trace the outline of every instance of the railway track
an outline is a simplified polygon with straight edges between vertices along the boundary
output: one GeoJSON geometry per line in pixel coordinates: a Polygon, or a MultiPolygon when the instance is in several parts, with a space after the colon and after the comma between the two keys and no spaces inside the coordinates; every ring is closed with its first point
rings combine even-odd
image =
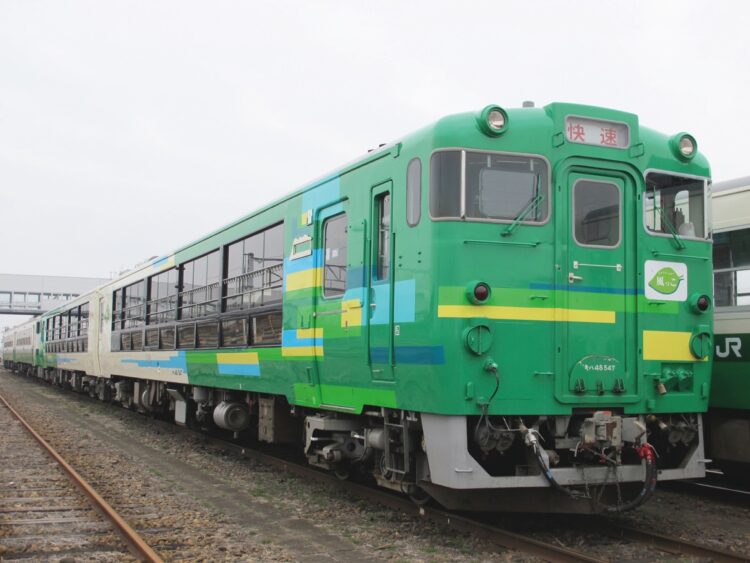
{"type": "Polygon", "coordinates": [[[709,500],[716,501],[745,508],[750,507],[750,490],[745,486],[739,485],[719,475],[709,473],[705,480],[700,481],[696,480],[690,480],[674,482],[668,484],[668,488],[675,491],[684,492],[709,500]]]}
{"type": "Polygon", "coordinates": [[[84,557],[90,560],[130,560],[134,558],[151,563],[160,563],[162,560],[125,521],[21,416],[0,394],[0,425],[3,462],[0,469],[0,560],[26,559],[69,558],[84,557]]]}
{"type": "MultiPolygon", "coordinates": [[[[430,506],[417,506],[412,501],[384,490],[374,488],[350,481],[341,481],[334,476],[275,455],[238,445],[216,438],[209,438],[214,443],[241,456],[249,458],[304,478],[330,483],[336,483],[357,496],[386,505],[391,508],[447,526],[458,531],[475,534],[490,542],[506,548],[524,552],[554,562],[582,561],[587,562],[604,562],[609,560],[592,556],[582,551],[538,539],[526,534],[514,532],[490,523],[483,516],[465,515],[430,506]]],[[[750,554],[739,554],[726,550],[718,549],[687,540],[613,522],[602,515],[585,518],[588,531],[595,530],[600,534],[616,539],[639,543],[661,553],[662,557],[676,555],[706,559],[716,563],[750,562],[750,554]]]]}
{"type": "MultiPolygon", "coordinates": [[[[592,554],[557,541],[547,541],[524,531],[512,531],[511,527],[497,524],[485,515],[459,514],[431,506],[418,507],[405,497],[352,481],[341,481],[332,475],[298,462],[268,449],[262,450],[230,442],[166,422],[152,420],[153,423],[178,434],[192,435],[199,434],[202,439],[216,448],[243,458],[251,459],[284,472],[298,476],[307,481],[315,481],[340,487],[356,497],[375,502],[397,511],[434,522],[464,533],[470,533],[498,546],[535,556],[548,561],[607,561],[610,557],[592,554]]],[[[750,561],[749,556],[715,548],[646,530],[629,527],[603,516],[596,516],[583,519],[571,519],[569,525],[571,529],[580,527],[581,535],[595,531],[599,536],[611,538],[614,546],[612,550],[613,557],[617,558],[616,546],[624,541],[642,545],[650,560],[669,558],[673,559],[678,556],[721,562],[750,561]]],[[[100,402],[85,396],[75,395],[84,401],[100,402]]]]}

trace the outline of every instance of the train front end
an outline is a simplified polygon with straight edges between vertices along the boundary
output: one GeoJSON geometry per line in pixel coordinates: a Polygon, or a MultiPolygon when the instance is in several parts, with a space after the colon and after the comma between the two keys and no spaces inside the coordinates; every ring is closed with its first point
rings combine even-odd
{"type": "Polygon", "coordinates": [[[701,414],[706,410],[710,380],[712,337],[711,244],[708,217],[708,165],[690,134],[664,135],[641,127],[635,114],[564,103],[543,107],[508,110],[492,105],[476,115],[447,117],[435,126],[429,160],[429,210],[432,232],[433,301],[436,317],[430,331],[445,343],[445,362],[438,371],[431,412],[420,415],[427,461],[421,468],[419,485],[448,507],[469,509],[590,512],[627,510],[646,502],[659,480],[701,477],[705,474],[701,414]]]}

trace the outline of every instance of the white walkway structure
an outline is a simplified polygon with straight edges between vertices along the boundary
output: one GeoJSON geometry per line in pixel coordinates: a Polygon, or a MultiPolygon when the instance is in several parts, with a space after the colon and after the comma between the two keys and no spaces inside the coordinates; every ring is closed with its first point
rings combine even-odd
{"type": "Polygon", "coordinates": [[[109,281],[105,278],[24,275],[20,274],[0,274],[0,315],[37,315],[52,309],[60,304],[109,281]]]}

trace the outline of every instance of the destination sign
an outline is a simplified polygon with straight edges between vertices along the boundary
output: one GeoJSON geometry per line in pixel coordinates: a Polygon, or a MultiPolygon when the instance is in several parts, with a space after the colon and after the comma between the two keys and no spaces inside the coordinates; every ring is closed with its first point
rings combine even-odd
{"type": "Polygon", "coordinates": [[[566,137],[569,142],[591,145],[595,145],[619,148],[628,148],[630,143],[628,126],[624,123],[593,119],[574,116],[566,116],[566,137]]]}

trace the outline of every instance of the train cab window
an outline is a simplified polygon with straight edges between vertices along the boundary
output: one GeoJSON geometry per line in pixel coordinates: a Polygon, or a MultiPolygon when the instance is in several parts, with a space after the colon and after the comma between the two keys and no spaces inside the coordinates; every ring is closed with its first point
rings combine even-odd
{"type": "Polygon", "coordinates": [[[345,212],[327,220],[324,226],[324,244],[325,252],[324,259],[323,292],[324,297],[339,297],[345,293],[347,278],[347,216],[345,212]]]}
{"type": "Polygon", "coordinates": [[[521,219],[527,222],[542,222],[546,220],[548,205],[543,201],[547,182],[547,167],[544,161],[538,158],[471,152],[467,151],[465,163],[465,211],[467,219],[510,221],[521,219]]]}
{"type": "Polygon", "coordinates": [[[406,212],[406,217],[407,223],[410,227],[414,227],[419,223],[421,216],[421,191],[422,173],[421,160],[418,158],[413,158],[410,162],[407,168],[406,212]]]}
{"type": "Polygon", "coordinates": [[[615,247],[619,245],[621,229],[621,200],[619,187],[613,183],[588,180],[580,180],[574,185],[573,194],[573,206],[574,234],[576,242],[581,246],[604,247],[615,247]]]}
{"type": "Polygon", "coordinates": [[[462,166],[462,151],[441,151],[433,154],[430,163],[430,214],[435,218],[461,218],[461,188],[462,166]]]}
{"type": "Polygon", "coordinates": [[[437,152],[431,157],[430,180],[430,214],[437,219],[457,219],[471,221],[511,222],[518,221],[531,224],[540,224],[547,220],[550,208],[548,195],[549,173],[546,161],[538,157],[454,150],[437,152]]]}
{"type": "Polygon", "coordinates": [[[646,175],[646,189],[644,205],[646,229],[651,233],[697,239],[705,239],[709,238],[706,209],[706,183],[705,179],[688,178],[661,173],[652,173],[646,175]]]}
{"type": "Polygon", "coordinates": [[[717,233],[714,236],[713,256],[714,264],[714,299],[717,307],[736,306],[745,306],[750,305],[750,229],[742,229],[733,231],[717,233]]]}

